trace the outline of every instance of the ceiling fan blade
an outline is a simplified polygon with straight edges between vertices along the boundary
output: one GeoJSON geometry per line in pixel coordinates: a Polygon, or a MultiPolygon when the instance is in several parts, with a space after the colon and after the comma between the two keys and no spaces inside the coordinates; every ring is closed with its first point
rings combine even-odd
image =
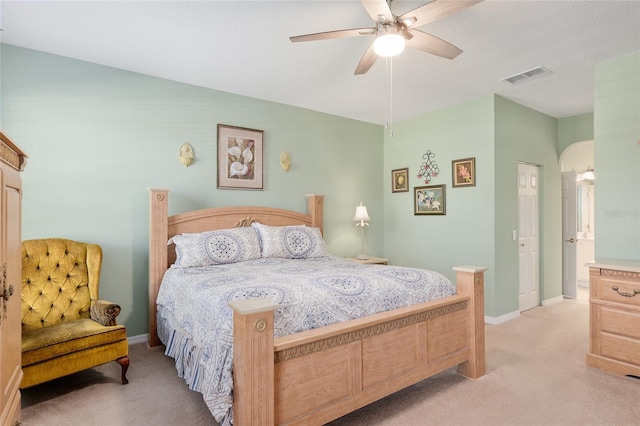
{"type": "Polygon", "coordinates": [[[463,51],[455,46],[437,37],[418,30],[412,29],[411,32],[414,37],[405,40],[406,45],[413,47],[431,54],[450,59],[454,59],[463,51]]]}
{"type": "Polygon", "coordinates": [[[360,28],[340,30],[295,36],[290,37],[291,42],[297,42],[310,41],[352,37],[367,35],[371,35],[375,34],[376,28],[372,27],[368,27],[364,28],[360,28]]]}
{"type": "Polygon", "coordinates": [[[380,17],[381,16],[385,17],[383,22],[394,22],[393,16],[389,7],[386,0],[362,0],[362,3],[367,12],[375,23],[381,22],[380,17]]]}
{"type": "Polygon", "coordinates": [[[461,11],[484,0],[455,1],[445,0],[446,1],[435,0],[427,4],[417,8],[398,17],[398,21],[408,27],[417,27],[443,18],[461,11]]]}
{"type": "Polygon", "coordinates": [[[373,47],[373,43],[372,43],[362,57],[356,68],[354,75],[360,75],[364,74],[371,68],[378,58],[378,56],[375,52],[373,47]]]}

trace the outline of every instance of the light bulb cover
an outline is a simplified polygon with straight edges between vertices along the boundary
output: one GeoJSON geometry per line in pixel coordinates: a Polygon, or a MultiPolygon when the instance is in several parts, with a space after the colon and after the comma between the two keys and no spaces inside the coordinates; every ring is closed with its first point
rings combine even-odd
{"type": "Polygon", "coordinates": [[[388,27],[380,30],[373,46],[376,54],[385,57],[391,57],[403,52],[405,45],[405,40],[403,36],[398,33],[396,29],[392,27],[388,27]]]}

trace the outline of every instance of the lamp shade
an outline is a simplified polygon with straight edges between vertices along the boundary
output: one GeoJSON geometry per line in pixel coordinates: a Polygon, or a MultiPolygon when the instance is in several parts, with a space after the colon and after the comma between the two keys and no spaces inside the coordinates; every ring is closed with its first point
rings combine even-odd
{"type": "Polygon", "coordinates": [[[356,210],[353,221],[366,221],[370,220],[370,218],[368,214],[366,206],[363,206],[361,202],[360,205],[356,207],[356,210]]]}
{"type": "Polygon", "coordinates": [[[403,36],[399,34],[395,27],[385,27],[379,31],[373,47],[376,54],[380,56],[387,57],[395,56],[403,51],[405,46],[405,40],[403,36]]]}

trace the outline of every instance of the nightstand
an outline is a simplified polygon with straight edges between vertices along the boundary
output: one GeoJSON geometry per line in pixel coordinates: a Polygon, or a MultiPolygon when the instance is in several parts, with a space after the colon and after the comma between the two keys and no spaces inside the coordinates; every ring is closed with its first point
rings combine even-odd
{"type": "Polygon", "coordinates": [[[368,259],[363,259],[365,260],[354,258],[347,258],[347,260],[353,261],[358,263],[367,264],[374,264],[387,265],[388,263],[388,259],[384,258],[373,257],[369,256],[368,259]]]}

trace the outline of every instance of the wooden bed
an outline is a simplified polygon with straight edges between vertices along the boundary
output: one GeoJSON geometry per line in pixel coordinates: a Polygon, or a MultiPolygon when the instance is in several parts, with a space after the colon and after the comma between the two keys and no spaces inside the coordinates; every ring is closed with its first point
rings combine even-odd
{"type": "MultiPolygon", "coordinates": [[[[485,374],[484,311],[484,267],[463,266],[454,268],[457,274],[457,295],[350,321],[277,338],[273,334],[273,312],[277,307],[273,302],[263,299],[236,301],[229,304],[234,311],[234,425],[311,424],[324,424],[404,388],[457,365],[459,374],[475,379],[485,374]]],[[[149,302],[149,345],[156,346],[161,344],[157,335],[156,300],[164,273],[176,258],[173,246],[167,246],[168,239],[174,235],[249,225],[252,220],[274,226],[305,224],[323,229],[323,195],[307,195],[307,214],[267,207],[227,207],[206,209],[168,216],[168,189],[150,189],[149,302]]]]}

